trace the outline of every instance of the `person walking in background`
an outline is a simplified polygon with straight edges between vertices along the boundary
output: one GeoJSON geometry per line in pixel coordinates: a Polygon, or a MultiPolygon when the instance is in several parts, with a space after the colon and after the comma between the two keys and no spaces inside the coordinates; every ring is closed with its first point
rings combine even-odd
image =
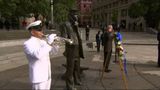
{"type": "Polygon", "coordinates": [[[32,86],[32,90],[50,90],[51,84],[51,69],[49,53],[51,52],[53,53],[57,53],[58,51],[58,46],[54,45],[53,42],[55,38],[56,34],[52,34],[48,36],[47,42],[44,40],[43,39],[44,36],[42,28],[42,22],[40,20],[30,23],[27,27],[27,31],[28,29],[31,35],[30,39],[24,42],[24,51],[28,60],[29,64],[29,78],[32,86]]]}
{"type": "Polygon", "coordinates": [[[108,69],[109,67],[109,65],[112,53],[112,42],[114,37],[114,33],[112,25],[108,25],[108,26],[105,32],[104,33],[103,39],[104,47],[104,60],[103,65],[105,72],[109,72],[112,71],[108,69]]]}
{"type": "Polygon", "coordinates": [[[89,35],[90,29],[88,24],[85,29],[86,31],[86,39],[88,42],[89,38],[89,35]]]}
{"type": "Polygon", "coordinates": [[[101,52],[100,51],[101,40],[100,31],[98,31],[98,33],[96,35],[96,40],[97,48],[97,52],[101,52]]]}
{"type": "Polygon", "coordinates": [[[158,67],[160,67],[160,32],[159,30],[157,34],[158,46],[158,67]]]}

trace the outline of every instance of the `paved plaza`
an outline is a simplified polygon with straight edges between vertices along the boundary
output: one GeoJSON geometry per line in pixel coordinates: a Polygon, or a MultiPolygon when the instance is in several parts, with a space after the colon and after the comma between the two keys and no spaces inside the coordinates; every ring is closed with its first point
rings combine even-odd
{"type": "MultiPolygon", "coordinates": [[[[160,71],[158,67],[157,66],[157,44],[156,35],[150,34],[143,32],[122,32],[123,36],[123,40],[124,46],[126,52],[128,75],[127,80],[128,88],[134,90],[139,89],[137,90],[147,89],[151,90],[155,89],[159,90],[160,88],[160,83],[159,85],[160,77],[160,71]]],[[[90,30],[90,39],[89,41],[85,41],[85,33],[84,29],[81,29],[81,36],[83,41],[83,45],[85,57],[86,58],[81,60],[81,66],[89,68],[88,70],[83,71],[82,76],[81,74],[82,80],[82,86],[76,86],[78,90],[110,90],[125,89],[120,69],[118,63],[113,63],[114,57],[114,47],[113,50],[112,59],[110,63],[110,69],[113,71],[109,73],[104,73],[103,79],[101,80],[100,80],[102,72],[103,57],[103,53],[102,48],[100,53],[96,53],[95,42],[95,36],[98,31],[98,29],[94,29],[90,30]],[[88,47],[86,44],[89,43],[93,43],[93,47],[88,47]]],[[[23,46],[22,46],[25,39],[20,39],[22,40],[7,40],[9,41],[4,40],[0,41],[1,45],[0,46],[0,89],[9,89],[20,90],[27,89],[27,90],[31,89],[29,84],[28,71],[28,63],[26,58],[23,52],[23,46]]],[[[65,90],[65,81],[61,78],[64,73],[65,73],[65,69],[66,68],[61,65],[66,63],[66,59],[65,58],[62,54],[64,50],[64,46],[61,46],[60,51],[57,55],[53,56],[50,57],[52,57],[51,61],[52,69],[52,84],[51,89],[56,90],[65,90]]]]}

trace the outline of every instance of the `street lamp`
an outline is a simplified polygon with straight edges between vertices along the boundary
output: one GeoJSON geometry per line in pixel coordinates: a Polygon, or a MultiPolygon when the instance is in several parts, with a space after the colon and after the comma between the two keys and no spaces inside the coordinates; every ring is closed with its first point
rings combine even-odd
{"type": "Polygon", "coordinates": [[[51,25],[53,25],[53,0],[51,0],[51,25]]]}

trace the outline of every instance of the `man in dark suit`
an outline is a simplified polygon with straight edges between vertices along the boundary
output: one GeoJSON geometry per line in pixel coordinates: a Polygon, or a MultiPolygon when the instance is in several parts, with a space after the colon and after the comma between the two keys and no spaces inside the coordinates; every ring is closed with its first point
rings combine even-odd
{"type": "Polygon", "coordinates": [[[105,32],[103,37],[104,49],[104,60],[103,65],[105,72],[109,72],[112,71],[108,69],[111,57],[112,53],[112,43],[114,36],[113,28],[112,25],[108,25],[108,26],[105,32]]]}
{"type": "Polygon", "coordinates": [[[69,12],[68,19],[68,21],[67,21],[60,26],[60,28],[61,36],[72,40],[73,42],[74,43],[70,43],[66,42],[65,47],[65,53],[64,53],[66,57],[67,61],[67,63],[66,70],[67,68],[65,75],[66,73],[65,79],[66,77],[66,84],[67,90],[75,90],[74,84],[75,85],[81,85],[80,74],[80,58],[84,58],[82,45],[82,41],[80,37],[80,35],[78,29],[78,18],[76,14],[77,10],[73,9],[72,8],[69,12]]]}
{"type": "Polygon", "coordinates": [[[160,67],[160,32],[159,30],[157,35],[158,45],[158,67],[160,67]]]}

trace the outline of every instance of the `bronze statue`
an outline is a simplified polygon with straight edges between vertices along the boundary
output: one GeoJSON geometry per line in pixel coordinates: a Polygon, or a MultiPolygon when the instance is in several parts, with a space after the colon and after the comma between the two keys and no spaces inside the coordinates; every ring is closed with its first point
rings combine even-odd
{"type": "Polygon", "coordinates": [[[80,74],[80,58],[84,58],[82,45],[82,41],[80,37],[80,35],[78,29],[78,15],[76,13],[77,11],[72,9],[72,10],[69,11],[68,17],[68,21],[67,21],[61,25],[60,24],[60,28],[61,36],[65,38],[71,39],[73,41],[72,44],[67,42],[65,44],[65,51],[64,55],[66,56],[67,61],[66,66],[66,70],[65,77],[67,90],[73,90],[75,89],[74,85],[81,85],[80,74]]]}

